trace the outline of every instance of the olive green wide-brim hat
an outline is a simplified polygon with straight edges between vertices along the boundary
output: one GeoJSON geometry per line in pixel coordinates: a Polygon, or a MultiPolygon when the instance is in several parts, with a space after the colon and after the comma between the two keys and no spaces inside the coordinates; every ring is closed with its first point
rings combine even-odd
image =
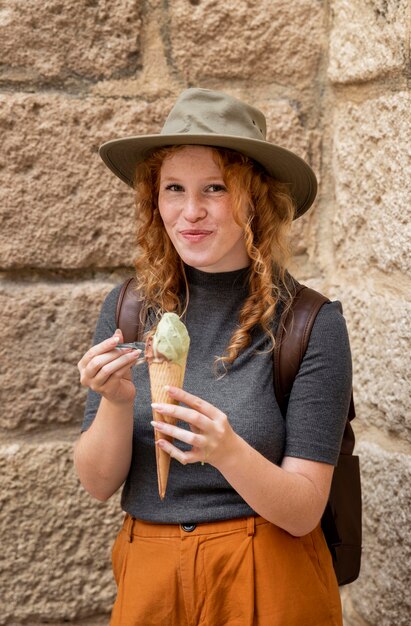
{"type": "Polygon", "coordinates": [[[198,145],[231,149],[250,157],[262,165],[269,174],[279,181],[289,185],[289,191],[295,203],[296,209],[295,219],[307,211],[314,201],[317,190],[317,182],[314,172],[304,160],[292,152],[275,144],[266,141],[266,119],[261,111],[227,94],[205,89],[191,88],[182,92],[168,116],[160,133],[151,135],[133,136],[109,141],[100,146],[99,153],[104,162],[119,178],[132,187],[137,163],[144,160],[156,148],[175,145],[198,145]]]}

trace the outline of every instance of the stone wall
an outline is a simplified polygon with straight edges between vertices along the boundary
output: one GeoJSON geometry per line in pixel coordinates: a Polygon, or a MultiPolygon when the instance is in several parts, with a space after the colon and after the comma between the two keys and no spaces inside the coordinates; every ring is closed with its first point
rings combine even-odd
{"type": "Polygon", "coordinates": [[[404,626],[409,623],[410,506],[411,440],[409,416],[410,250],[410,4],[409,0],[70,0],[5,0],[0,6],[0,126],[2,130],[0,209],[1,388],[0,439],[0,528],[3,539],[0,575],[0,625],[41,624],[105,624],[114,594],[108,550],[121,518],[117,496],[107,504],[95,503],[80,487],[72,467],[72,445],[78,434],[85,394],[78,384],[77,361],[89,345],[102,297],[130,271],[133,255],[133,194],[110,174],[97,155],[98,145],[109,137],[158,131],[176,95],[188,85],[221,89],[256,104],[267,114],[270,139],[297,151],[310,162],[319,175],[320,191],[314,209],[295,224],[295,275],[343,302],[352,341],[358,418],[355,424],[362,464],[364,495],[364,558],[360,579],[343,592],[347,626],[404,626]]]}

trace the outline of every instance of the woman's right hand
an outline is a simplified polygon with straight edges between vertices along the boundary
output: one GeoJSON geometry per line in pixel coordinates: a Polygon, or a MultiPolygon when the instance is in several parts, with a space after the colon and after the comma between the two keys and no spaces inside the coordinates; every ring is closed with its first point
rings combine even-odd
{"type": "Polygon", "coordinates": [[[131,349],[116,349],[116,345],[123,340],[121,330],[117,329],[112,337],[92,347],[82,358],[78,364],[81,384],[100,394],[110,402],[118,405],[131,404],[134,400],[136,391],[131,376],[131,367],[135,364],[142,351],[131,349]]]}

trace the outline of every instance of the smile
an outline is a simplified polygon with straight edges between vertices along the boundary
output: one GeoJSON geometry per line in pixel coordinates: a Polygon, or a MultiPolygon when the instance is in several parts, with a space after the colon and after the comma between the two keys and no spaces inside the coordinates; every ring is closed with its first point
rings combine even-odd
{"type": "Polygon", "coordinates": [[[186,230],[180,231],[180,235],[186,240],[194,243],[198,243],[202,241],[212,234],[212,231],[204,230],[200,230],[188,229],[186,230]]]}

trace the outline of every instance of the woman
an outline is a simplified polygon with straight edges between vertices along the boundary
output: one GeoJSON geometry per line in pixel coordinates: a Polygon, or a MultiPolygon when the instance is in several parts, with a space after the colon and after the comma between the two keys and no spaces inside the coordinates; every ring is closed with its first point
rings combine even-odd
{"type": "Polygon", "coordinates": [[[119,287],[106,297],[97,326],[94,345],[79,362],[81,382],[90,389],[82,433],[75,450],[75,464],[83,486],[95,497],[105,501],[123,485],[122,506],[127,516],[113,548],[113,567],[118,589],[111,626],[157,625],[178,626],[299,626],[342,625],[338,587],[319,522],[328,497],[333,470],[337,459],[351,392],[351,363],[347,333],[338,303],[325,304],[319,312],[283,419],[274,395],[272,350],[278,310],[287,308],[292,280],[286,273],[287,239],[291,222],[309,208],[316,194],[316,178],[307,164],[292,153],[265,141],[265,119],[260,111],[223,93],[191,88],[179,97],[160,134],[112,141],[101,147],[102,158],[118,177],[136,187],[139,255],[136,262],[137,281],[148,306],[148,331],[164,311],[176,311],[183,319],[192,338],[183,390],[171,387],[168,394],[180,404],[155,405],[155,410],[179,420],[176,426],[151,421],[152,410],[146,364],[133,368],[141,353],[115,347],[123,338],[114,323],[119,287]],[[157,444],[173,458],[165,500],[158,499],[153,428],[175,440],[160,439],[157,444]]]}

